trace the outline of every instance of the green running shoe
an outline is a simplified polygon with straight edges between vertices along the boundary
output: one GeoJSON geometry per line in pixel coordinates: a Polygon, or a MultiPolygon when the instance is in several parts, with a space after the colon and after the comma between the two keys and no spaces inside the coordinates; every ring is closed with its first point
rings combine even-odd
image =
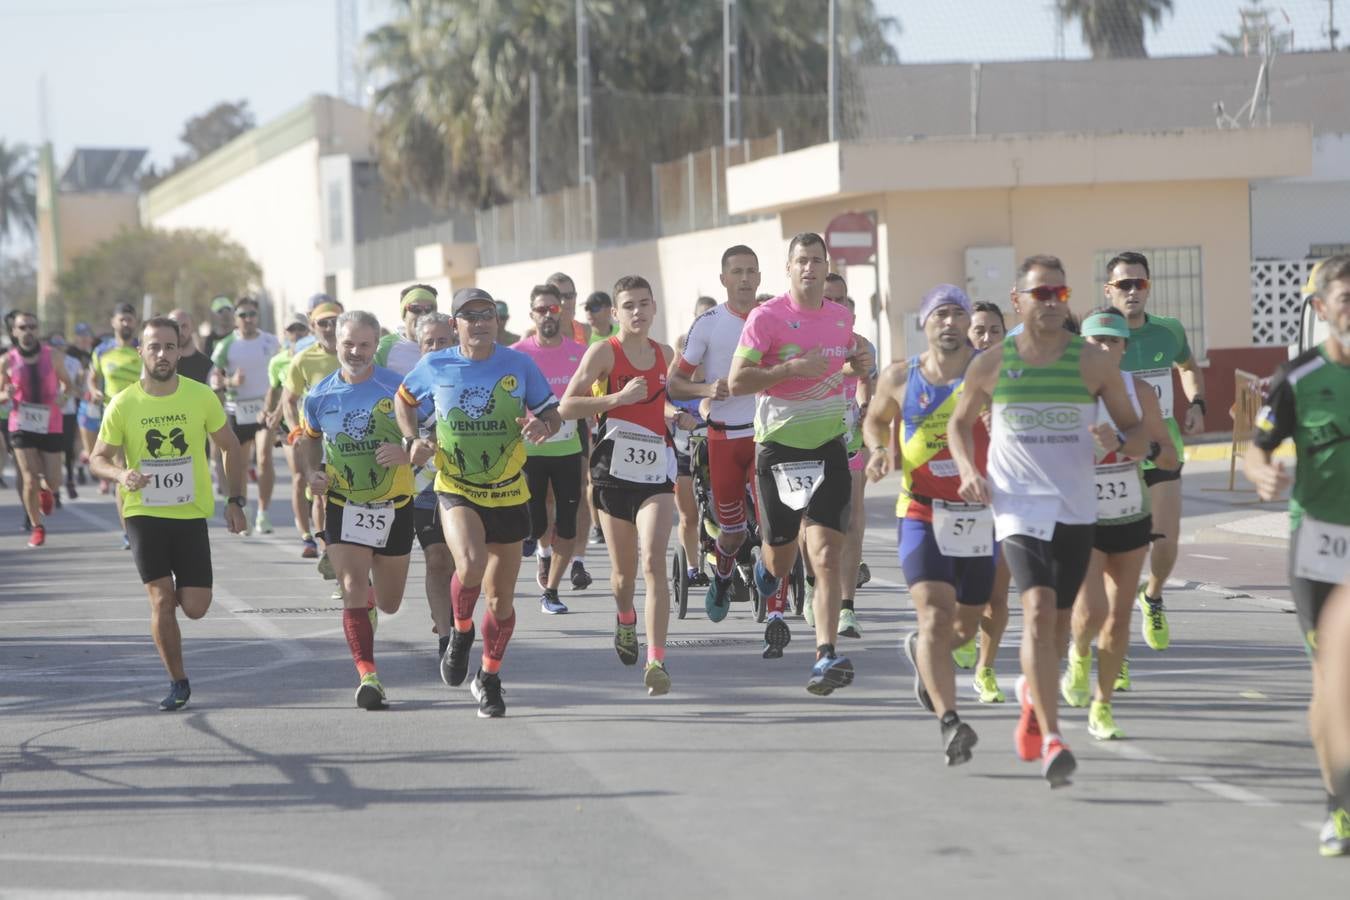
{"type": "Polygon", "coordinates": [[[620,660],[624,665],[631,666],[637,663],[639,656],[639,644],[636,631],[636,623],[627,626],[616,620],[616,626],[614,640],[614,646],[620,660]]]}
{"type": "Polygon", "coordinates": [[[356,692],[356,703],[358,707],[368,711],[381,710],[387,708],[387,698],[381,683],[376,673],[369,673],[361,678],[359,686],[356,692]]]}
{"type": "Polygon", "coordinates": [[[976,672],[972,681],[979,703],[1005,703],[1005,698],[998,685],[995,670],[991,667],[981,667],[976,672]]]}
{"type": "MultiPolygon", "coordinates": [[[[861,633],[854,610],[850,609],[841,609],[838,626],[838,632],[839,636],[854,638],[861,638],[861,633]]],[[[814,622],[809,623],[814,627],[814,622]]]]}
{"type": "Polygon", "coordinates": [[[1319,853],[1325,857],[1333,857],[1350,855],[1350,813],[1342,807],[1330,813],[1320,832],[1319,839],[1319,853]]]}
{"type": "Polygon", "coordinates": [[[805,579],[805,590],[803,610],[804,618],[808,628],[815,629],[815,618],[813,602],[815,591],[814,577],[809,577],[805,579]]]}
{"type": "Polygon", "coordinates": [[[1117,692],[1127,692],[1131,690],[1131,680],[1129,670],[1129,659],[1127,658],[1122,661],[1121,670],[1114,683],[1113,689],[1117,692]]]}
{"type": "Polygon", "coordinates": [[[1144,640],[1152,650],[1161,651],[1168,649],[1170,642],[1170,630],[1161,598],[1155,603],[1145,596],[1146,586],[1140,586],[1137,601],[1142,615],[1141,630],[1144,640]]]}
{"type": "Polygon", "coordinates": [[[954,662],[957,667],[963,670],[969,670],[975,667],[978,658],[977,639],[972,637],[967,643],[955,648],[952,652],[954,662]]]}
{"type": "Polygon", "coordinates": [[[1099,741],[1124,739],[1124,735],[1114,722],[1110,703],[1098,701],[1093,701],[1090,706],[1088,721],[1088,731],[1091,737],[1099,741]]]}
{"type": "Polygon", "coordinates": [[[1092,657],[1090,652],[1085,656],[1079,656],[1072,642],[1069,647],[1067,667],[1060,681],[1061,695],[1068,706],[1079,708],[1087,706],[1091,698],[1091,669],[1092,657]]]}
{"type": "Polygon", "coordinates": [[[647,664],[644,674],[644,684],[648,691],[649,696],[659,696],[668,693],[671,687],[671,679],[662,660],[651,660],[647,664]]]}

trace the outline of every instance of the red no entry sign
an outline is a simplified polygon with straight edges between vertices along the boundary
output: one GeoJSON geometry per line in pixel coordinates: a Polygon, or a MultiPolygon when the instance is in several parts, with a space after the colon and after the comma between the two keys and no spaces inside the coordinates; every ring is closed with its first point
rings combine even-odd
{"type": "Polygon", "coordinates": [[[877,232],[875,223],[870,215],[858,212],[847,212],[834,217],[828,225],[824,237],[831,259],[851,265],[866,263],[874,257],[877,251],[877,232]]]}

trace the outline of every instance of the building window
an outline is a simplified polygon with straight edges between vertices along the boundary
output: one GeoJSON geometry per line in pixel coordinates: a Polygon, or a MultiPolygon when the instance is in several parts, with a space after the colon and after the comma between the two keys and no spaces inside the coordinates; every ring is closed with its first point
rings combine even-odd
{"type": "MultiPolygon", "coordinates": [[[[1203,360],[1206,353],[1202,275],[1202,252],[1200,246],[1189,247],[1147,247],[1127,248],[1143,254],[1149,261],[1151,286],[1148,308],[1149,312],[1178,319],[1183,326],[1194,357],[1203,360]]],[[[1096,253],[1094,267],[1104,283],[1106,279],[1105,264],[1121,250],[1107,250],[1096,253]]]]}
{"type": "Polygon", "coordinates": [[[330,245],[342,242],[344,238],[344,218],[343,185],[341,181],[331,181],[328,186],[328,239],[330,245]]]}

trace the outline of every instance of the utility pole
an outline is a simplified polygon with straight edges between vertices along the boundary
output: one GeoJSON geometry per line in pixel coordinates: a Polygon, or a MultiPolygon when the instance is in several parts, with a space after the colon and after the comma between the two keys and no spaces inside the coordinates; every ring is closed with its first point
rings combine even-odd
{"type": "Polygon", "coordinates": [[[530,196],[537,196],[540,191],[540,180],[538,160],[538,121],[539,111],[538,78],[537,72],[532,69],[529,74],[529,182],[530,196]]]}
{"type": "Polygon", "coordinates": [[[589,57],[589,29],[584,0],[576,0],[577,59],[576,63],[577,77],[579,184],[583,186],[595,178],[592,128],[591,87],[591,73],[589,57]]]}
{"type": "Polygon", "coordinates": [[[1335,0],[1328,0],[1328,19],[1327,32],[1329,40],[1329,47],[1332,52],[1337,51],[1337,43],[1338,33],[1335,27],[1335,0]]]}
{"type": "Polygon", "coordinates": [[[828,0],[828,64],[827,89],[828,141],[832,143],[839,140],[839,97],[838,22],[838,0],[828,0]]]}
{"type": "Polygon", "coordinates": [[[743,124],[741,98],[741,74],[739,54],[739,30],[737,0],[723,0],[723,21],[724,52],[723,56],[724,118],[724,146],[739,144],[743,138],[743,124]]]}

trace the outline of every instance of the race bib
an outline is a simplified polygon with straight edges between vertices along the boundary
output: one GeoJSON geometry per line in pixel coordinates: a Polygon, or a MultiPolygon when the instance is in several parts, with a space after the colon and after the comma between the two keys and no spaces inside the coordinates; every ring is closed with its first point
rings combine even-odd
{"type": "Polygon", "coordinates": [[[1350,526],[1322,522],[1305,514],[1297,532],[1294,565],[1294,574],[1301,578],[1328,584],[1340,584],[1350,577],[1350,526]]]}
{"type": "Polygon", "coordinates": [[[661,484],[669,479],[669,469],[664,436],[625,424],[612,427],[609,434],[613,447],[609,473],[617,479],[642,484],[661,484]]]}
{"type": "Polygon", "coordinates": [[[959,477],[959,471],[957,463],[951,459],[937,459],[929,461],[928,466],[931,473],[937,477],[959,477]]]}
{"type": "Polygon", "coordinates": [[[243,425],[257,424],[259,415],[264,410],[264,398],[255,398],[255,399],[235,401],[235,416],[236,424],[243,425]]]}
{"type": "Polygon", "coordinates": [[[994,538],[992,510],[988,506],[933,500],[933,531],[940,551],[945,557],[962,558],[991,556],[993,549],[994,538]]]}
{"type": "Polygon", "coordinates": [[[804,510],[823,481],[824,469],[823,461],[810,460],[806,461],[778,463],[770,467],[772,472],[781,502],[795,510],[804,510]]]}
{"type": "Polygon", "coordinates": [[[192,456],[161,459],[143,459],[138,465],[138,469],[149,481],[141,490],[142,503],[146,506],[172,506],[192,503],[195,495],[195,482],[192,456]]]}
{"type": "Polygon", "coordinates": [[[1153,390],[1158,400],[1161,410],[1161,414],[1164,420],[1172,418],[1174,405],[1173,381],[1171,367],[1139,371],[1134,373],[1138,377],[1143,379],[1153,390]]]}
{"type": "Polygon", "coordinates": [[[20,421],[19,430],[26,432],[45,435],[49,433],[50,410],[46,405],[30,403],[20,403],[19,408],[20,421]]]}
{"type": "Polygon", "coordinates": [[[1095,470],[1095,484],[1097,500],[1097,514],[1099,520],[1111,520],[1123,518],[1141,513],[1143,509],[1143,497],[1135,461],[1097,466],[1095,470]]]}
{"type": "Polygon", "coordinates": [[[351,543],[374,548],[382,548],[386,546],[395,516],[395,510],[392,504],[380,504],[362,505],[348,502],[343,509],[341,535],[340,540],[345,543],[351,543]]]}
{"type": "Polygon", "coordinates": [[[561,443],[569,440],[574,437],[577,431],[577,420],[564,420],[557,433],[546,439],[543,443],[550,444],[561,443]]]}

